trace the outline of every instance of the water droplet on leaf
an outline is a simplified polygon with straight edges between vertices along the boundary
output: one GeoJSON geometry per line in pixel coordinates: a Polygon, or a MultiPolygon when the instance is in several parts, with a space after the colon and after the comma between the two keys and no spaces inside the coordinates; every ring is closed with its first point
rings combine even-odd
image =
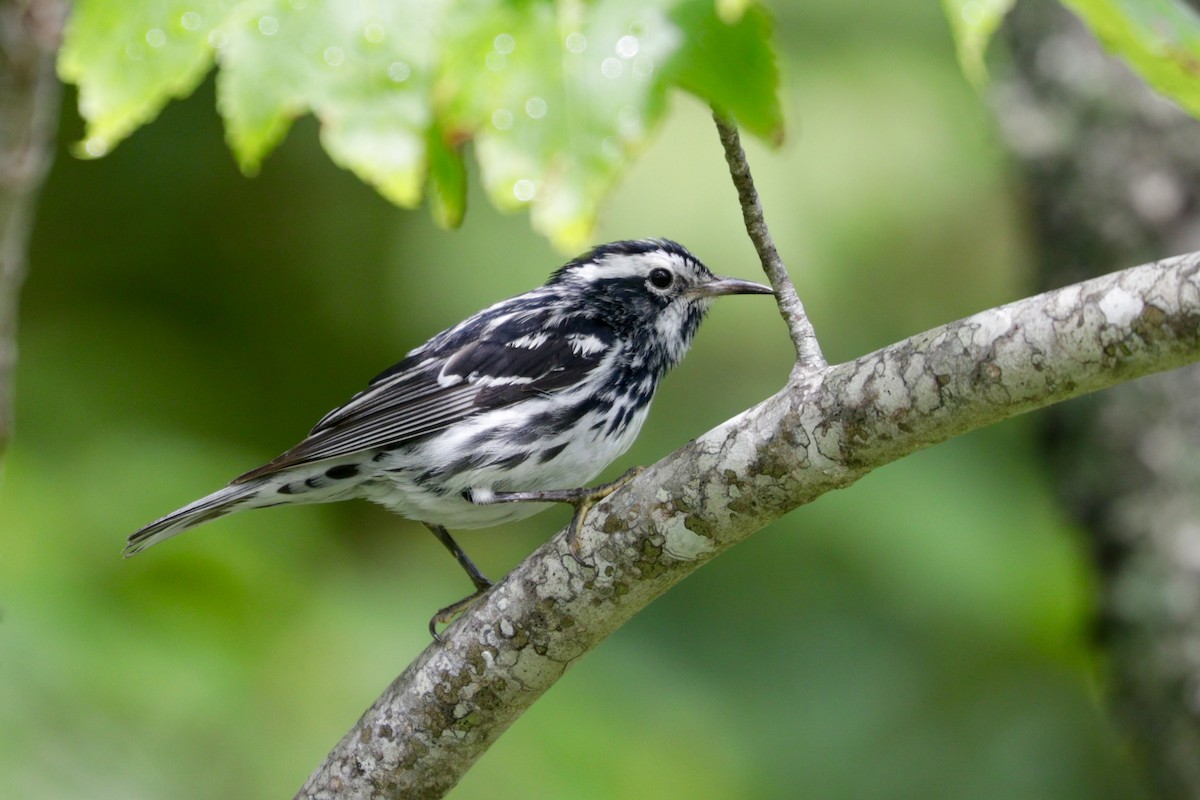
{"type": "Polygon", "coordinates": [[[648,81],[653,77],[654,69],[654,60],[648,56],[643,55],[637,57],[633,62],[631,71],[634,79],[643,83],[648,81]]]}
{"type": "Polygon", "coordinates": [[[628,59],[632,58],[638,53],[640,45],[638,38],[632,35],[626,35],[617,40],[614,50],[621,58],[628,59]]]}
{"type": "Polygon", "coordinates": [[[579,54],[584,52],[587,47],[587,39],[582,33],[574,32],[567,36],[564,43],[567,50],[572,53],[579,54]]]}
{"type": "Polygon", "coordinates": [[[513,52],[515,48],[515,38],[508,34],[503,33],[496,36],[493,42],[494,47],[496,51],[502,54],[508,54],[513,52]]]}
{"type": "Polygon", "coordinates": [[[387,69],[387,74],[391,80],[398,83],[407,80],[410,76],[411,70],[408,64],[402,61],[396,61],[389,65],[387,69]]]}
{"type": "Polygon", "coordinates": [[[89,157],[100,157],[106,155],[109,150],[108,142],[100,137],[91,137],[84,142],[84,150],[89,157]]]}
{"type": "Polygon", "coordinates": [[[536,193],[536,187],[533,181],[528,179],[520,179],[515,182],[513,186],[513,194],[516,199],[522,202],[528,202],[532,200],[536,193]]]}
{"type": "Polygon", "coordinates": [[[509,110],[502,108],[494,111],[492,115],[492,122],[495,127],[500,130],[508,130],[513,125],[513,115],[509,110]]]}
{"type": "Polygon", "coordinates": [[[538,96],[533,96],[528,98],[525,104],[525,110],[528,116],[534,119],[541,119],[547,113],[548,107],[546,101],[542,98],[538,96]]]}

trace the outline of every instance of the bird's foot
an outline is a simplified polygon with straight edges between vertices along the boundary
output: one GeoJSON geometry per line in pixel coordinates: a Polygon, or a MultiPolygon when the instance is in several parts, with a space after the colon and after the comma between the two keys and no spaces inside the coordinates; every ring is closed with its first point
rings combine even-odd
{"type": "Polygon", "coordinates": [[[441,644],[445,641],[438,631],[438,625],[447,625],[454,620],[457,616],[465,611],[485,595],[492,585],[489,581],[486,585],[478,585],[475,592],[437,611],[431,618],[429,622],[429,631],[434,640],[441,644]]]}
{"type": "Polygon", "coordinates": [[[440,643],[444,641],[437,630],[439,624],[447,624],[477,601],[492,587],[493,583],[478,569],[450,535],[444,526],[424,522],[426,526],[454,557],[467,574],[475,587],[474,593],[438,611],[429,621],[429,630],[433,638],[440,643]]]}
{"type": "Polygon", "coordinates": [[[575,512],[568,527],[567,537],[572,557],[582,566],[594,566],[583,561],[579,553],[579,532],[588,514],[592,507],[631,481],[644,471],[643,467],[635,466],[613,481],[598,486],[573,489],[512,492],[498,492],[470,490],[464,493],[467,499],[478,504],[486,504],[506,502],[563,502],[575,506],[575,512]]]}
{"type": "Polygon", "coordinates": [[[572,557],[582,566],[594,567],[594,564],[587,564],[581,559],[579,533],[586,518],[592,507],[634,479],[644,471],[644,467],[636,466],[629,469],[615,480],[590,489],[581,490],[582,494],[575,504],[575,510],[568,528],[567,539],[572,557]]]}

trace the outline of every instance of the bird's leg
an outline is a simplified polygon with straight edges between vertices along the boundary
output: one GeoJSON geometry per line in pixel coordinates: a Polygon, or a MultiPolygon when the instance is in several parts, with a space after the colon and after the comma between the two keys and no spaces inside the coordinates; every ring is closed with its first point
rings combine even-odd
{"type": "Polygon", "coordinates": [[[474,593],[438,611],[429,621],[429,630],[434,639],[439,642],[443,641],[437,630],[438,624],[447,624],[456,616],[475,602],[494,584],[485,577],[453,539],[444,526],[427,523],[423,523],[448,550],[468,575],[476,589],[474,593]]]}
{"type": "Polygon", "coordinates": [[[599,502],[637,477],[645,468],[635,466],[613,481],[598,486],[573,489],[511,492],[493,492],[485,494],[477,492],[468,492],[468,500],[478,504],[486,504],[506,502],[562,502],[571,504],[576,508],[568,529],[568,540],[572,555],[578,563],[583,563],[579,557],[578,533],[590,509],[599,502]]]}

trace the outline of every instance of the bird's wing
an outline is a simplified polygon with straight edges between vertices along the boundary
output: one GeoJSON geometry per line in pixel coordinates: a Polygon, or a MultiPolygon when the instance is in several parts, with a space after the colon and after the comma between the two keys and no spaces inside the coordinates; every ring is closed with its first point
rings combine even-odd
{"type": "Polygon", "coordinates": [[[384,373],[350,401],[323,417],[304,440],[271,462],[241,476],[233,482],[243,482],[293,466],[339,457],[377,448],[400,446],[444,429],[475,414],[513,404],[532,396],[555,392],[579,383],[611,353],[617,336],[602,322],[578,319],[549,333],[544,329],[515,336],[513,327],[501,325],[481,337],[449,346],[433,341],[384,373]],[[510,336],[496,335],[507,330],[510,336]]]}

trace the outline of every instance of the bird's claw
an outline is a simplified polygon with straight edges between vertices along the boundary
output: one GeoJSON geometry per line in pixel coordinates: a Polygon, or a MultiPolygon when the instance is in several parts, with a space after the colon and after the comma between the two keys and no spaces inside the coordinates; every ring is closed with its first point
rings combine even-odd
{"type": "Polygon", "coordinates": [[[440,644],[446,642],[436,628],[440,625],[447,625],[479,600],[491,587],[491,583],[487,586],[481,586],[473,593],[437,611],[429,621],[428,628],[432,638],[440,644]]]}
{"type": "Polygon", "coordinates": [[[572,558],[582,567],[593,568],[596,566],[583,560],[580,551],[580,543],[579,532],[591,508],[604,499],[633,480],[644,471],[644,467],[636,466],[629,469],[615,480],[590,489],[575,502],[575,511],[569,524],[567,534],[567,540],[572,558]]]}
{"type": "MultiPolygon", "coordinates": [[[[462,493],[463,500],[479,505],[513,502],[563,502],[572,504],[575,510],[567,531],[569,554],[580,567],[594,569],[595,565],[584,560],[581,554],[579,533],[592,507],[630,482],[644,471],[644,467],[634,466],[613,481],[595,487],[560,490],[545,490],[498,492],[486,487],[466,488],[462,493]]],[[[430,621],[430,631],[436,641],[443,641],[437,631],[437,625],[447,623],[477,600],[491,585],[469,561],[442,526],[430,525],[431,529],[456,558],[476,583],[477,592],[439,611],[430,621]]]]}

